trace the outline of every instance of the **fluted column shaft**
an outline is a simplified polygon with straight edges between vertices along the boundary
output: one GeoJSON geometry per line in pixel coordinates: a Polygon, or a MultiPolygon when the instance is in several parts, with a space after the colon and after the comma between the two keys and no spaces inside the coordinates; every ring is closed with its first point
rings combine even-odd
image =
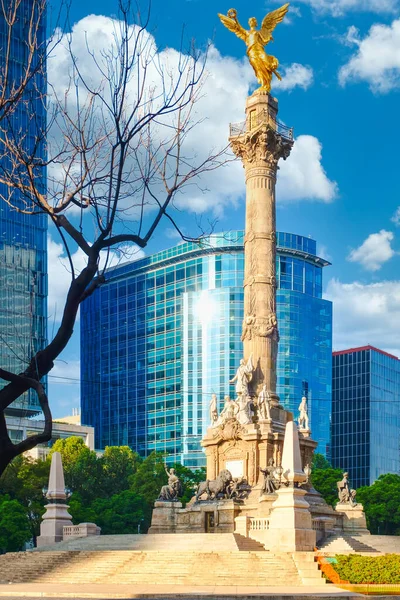
{"type": "Polygon", "coordinates": [[[236,155],[242,159],[246,178],[246,212],[245,243],[244,316],[243,329],[244,357],[246,362],[252,354],[254,369],[252,384],[252,393],[257,396],[265,383],[273,404],[279,404],[279,399],[276,393],[276,368],[279,338],[276,313],[276,216],[275,187],[279,159],[288,157],[293,143],[282,136],[276,131],[277,101],[265,92],[258,91],[248,98],[246,106],[246,132],[230,138],[231,146],[236,155]]]}

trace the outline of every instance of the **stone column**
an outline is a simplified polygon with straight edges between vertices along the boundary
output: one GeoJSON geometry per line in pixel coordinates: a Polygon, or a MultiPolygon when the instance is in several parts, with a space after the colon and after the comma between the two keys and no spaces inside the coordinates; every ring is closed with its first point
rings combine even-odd
{"type": "Polygon", "coordinates": [[[245,251],[244,316],[242,339],[244,343],[244,357],[246,361],[252,355],[255,370],[252,381],[252,391],[257,397],[265,383],[270,394],[272,405],[279,406],[279,398],[276,393],[276,367],[279,338],[276,311],[276,218],[275,189],[279,158],[289,157],[293,142],[290,135],[282,135],[278,130],[277,121],[278,103],[271,95],[263,91],[258,90],[246,100],[246,126],[244,131],[231,130],[230,142],[233,152],[242,159],[246,178],[246,219],[244,247],[245,251]]]}

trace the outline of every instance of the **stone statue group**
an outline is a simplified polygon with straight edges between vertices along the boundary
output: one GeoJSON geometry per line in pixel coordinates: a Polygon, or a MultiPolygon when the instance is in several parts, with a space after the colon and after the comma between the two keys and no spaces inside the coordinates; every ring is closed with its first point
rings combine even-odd
{"type": "MultiPolygon", "coordinates": [[[[249,385],[253,374],[254,368],[252,362],[252,356],[246,361],[242,359],[234,377],[229,383],[236,383],[235,390],[237,399],[233,400],[229,395],[225,395],[223,408],[219,414],[218,405],[218,399],[216,394],[212,394],[209,406],[209,416],[211,427],[216,428],[223,425],[232,418],[237,421],[242,425],[252,424],[256,420],[263,422],[272,422],[271,415],[271,396],[265,384],[262,388],[257,399],[251,396],[249,385]]],[[[307,398],[303,397],[299,406],[299,415],[298,420],[300,431],[309,431],[309,422],[307,402],[307,398]]]]}
{"type": "MultiPolygon", "coordinates": [[[[195,495],[197,503],[202,498],[206,500],[218,500],[222,499],[241,500],[247,497],[251,489],[246,479],[243,477],[234,478],[228,469],[224,469],[215,480],[207,480],[199,484],[195,495]]],[[[157,501],[170,502],[177,502],[183,493],[183,486],[173,467],[169,470],[165,465],[165,470],[168,477],[168,483],[162,487],[157,501]]]]}
{"type": "MultiPolygon", "coordinates": [[[[215,480],[207,480],[199,484],[195,496],[195,501],[198,502],[202,500],[211,501],[228,499],[238,501],[244,500],[249,494],[252,488],[244,477],[234,478],[229,470],[223,469],[219,474],[215,480]]],[[[283,470],[281,465],[275,466],[274,459],[270,458],[266,469],[260,468],[260,472],[264,475],[264,480],[260,492],[260,496],[274,494],[282,487],[288,484],[282,481],[282,476],[283,470]]],[[[162,487],[159,496],[158,501],[169,502],[177,502],[182,495],[183,491],[182,484],[174,468],[168,469],[165,465],[165,470],[168,476],[168,483],[162,487]]],[[[357,506],[355,500],[356,490],[350,488],[347,472],[344,472],[342,480],[337,483],[339,504],[347,504],[353,507],[357,506]]],[[[308,477],[305,483],[308,484],[308,477]]],[[[310,467],[307,472],[311,472],[310,467]]]]}

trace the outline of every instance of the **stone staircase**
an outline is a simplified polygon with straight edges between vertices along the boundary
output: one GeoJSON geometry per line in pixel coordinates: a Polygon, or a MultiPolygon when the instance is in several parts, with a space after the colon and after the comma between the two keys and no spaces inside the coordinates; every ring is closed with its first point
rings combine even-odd
{"type": "MultiPolygon", "coordinates": [[[[32,552],[9,554],[0,556],[0,584],[11,583],[103,584],[151,584],[196,586],[201,585],[224,586],[228,585],[241,586],[272,586],[287,585],[298,586],[303,583],[299,570],[291,554],[275,554],[264,551],[260,552],[210,552],[206,550],[197,552],[177,551],[126,551],[74,551],[32,552]]],[[[318,571],[315,584],[324,582],[318,571]]]]}
{"type": "Polygon", "coordinates": [[[379,553],[379,550],[374,545],[373,536],[367,536],[359,537],[340,534],[335,535],[330,537],[321,544],[318,549],[319,553],[336,554],[363,553],[379,553]]]}
{"type": "Polygon", "coordinates": [[[25,552],[0,555],[0,584],[12,583],[103,584],[139,584],[197,586],[278,586],[283,585],[294,586],[307,585],[320,586],[326,583],[314,559],[314,553],[275,553],[267,551],[261,543],[239,534],[199,534],[126,535],[98,536],[71,539],[46,548],[25,552]]]}
{"type": "Polygon", "coordinates": [[[251,538],[243,536],[243,535],[235,533],[233,534],[239,551],[248,551],[259,552],[266,551],[263,544],[251,538]]]}

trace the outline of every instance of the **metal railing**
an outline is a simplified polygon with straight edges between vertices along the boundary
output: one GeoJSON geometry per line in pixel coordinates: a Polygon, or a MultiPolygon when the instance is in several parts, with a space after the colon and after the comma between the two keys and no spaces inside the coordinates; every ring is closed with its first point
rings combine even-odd
{"type": "MultiPolygon", "coordinates": [[[[286,139],[290,140],[294,140],[294,130],[283,123],[277,120],[272,119],[265,109],[264,111],[258,114],[256,118],[252,122],[252,130],[263,124],[267,124],[271,125],[274,130],[279,134],[286,139]]],[[[235,123],[230,123],[230,137],[237,137],[242,135],[248,131],[247,125],[246,121],[235,123]]]]}

